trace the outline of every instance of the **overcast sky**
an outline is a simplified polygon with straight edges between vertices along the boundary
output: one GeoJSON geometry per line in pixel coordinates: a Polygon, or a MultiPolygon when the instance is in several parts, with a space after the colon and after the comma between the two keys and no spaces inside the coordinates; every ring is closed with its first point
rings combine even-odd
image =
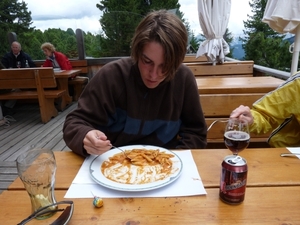
{"type": "MultiPolygon", "coordinates": [[[[89,31],[94,34],[98,34],[101,29],[99,22],[100,16],[100,11],[95,5],[101,1],[99,0],[63,0],[63,4],[61,0],[52,0],[45,4],[45,1],[37,0],[25,0],[32,17],[33,24],[32,25],[43,31],[49,28],[60,28],[64,30],[71,28],[75,31],[78,27],[87,33],[89,31]]],[[[247,14],[251,14],[251,9],[247,0],[231,0],[231,11],[228,28],[231,33],[238,36],[242,34],[243,26],[243,20],[247,20],[247,14]]],[[[202,32],[200,28],[198,17],[197,0],[178,0],[181,6],[180,10],[184,13],[184,17],[189,23],[195,35],[197,35],[202,32]]]]}

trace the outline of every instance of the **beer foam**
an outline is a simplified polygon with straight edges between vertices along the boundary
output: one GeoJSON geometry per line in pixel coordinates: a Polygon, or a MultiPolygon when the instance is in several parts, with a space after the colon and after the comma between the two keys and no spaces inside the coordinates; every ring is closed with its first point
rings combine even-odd
{"type": "Polygon", "coordinates": [[[228,131],[226,132],[225,132],[224,136],[229,139],[231,140],[240,141],[246,141],[250,139],[250,135],[248,133],[241,131],[228,131]]]}

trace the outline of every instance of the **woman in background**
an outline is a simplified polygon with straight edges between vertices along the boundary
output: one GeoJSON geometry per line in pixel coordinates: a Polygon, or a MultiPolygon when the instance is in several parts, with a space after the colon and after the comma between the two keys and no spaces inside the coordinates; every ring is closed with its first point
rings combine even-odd
{"type": "Polygon", "coordinates": [[[51,44],[52,43],[47,42],[43,44],[42,43],[41,47],[46,57],[46,61],[44,62],[43,67],[49,67],[58,68],[62,70],[71,70],[72,68],[72,66],[67,56],[60,52],[56,51],[55,47],[51,44]]]}

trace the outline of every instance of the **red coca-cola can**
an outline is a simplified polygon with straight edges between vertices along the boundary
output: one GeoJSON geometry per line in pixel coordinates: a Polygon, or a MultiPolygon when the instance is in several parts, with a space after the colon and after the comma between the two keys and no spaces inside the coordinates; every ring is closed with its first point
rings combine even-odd
{"type": "Polygon", "coordinates": [[[243,202],[245,197],[246,186],[247,178],[247,173],[248,169],[246,160],[240,156],[230,155],[225,157],[221,165],[222,165],[221,175],[220,182],[220,190],[219,195],[221,200],[229,204],[239,204],[243,202]]]}

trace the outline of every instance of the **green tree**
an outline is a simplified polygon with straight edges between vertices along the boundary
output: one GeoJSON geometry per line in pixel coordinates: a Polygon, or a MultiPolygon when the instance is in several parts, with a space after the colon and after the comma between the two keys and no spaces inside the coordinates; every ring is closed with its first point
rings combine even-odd
{"type": "MultiPolygon", "coordinates": [[[[231,44],[233,40],[233,36],[231,32],[230,32],[228,28],[227,27],[224,36],[223,34],[223,39],[226,41],[229,46],[231,46],[231,44]]],[[[232,51],[233,53],[233,48],[230,47],[230,52],[225,56],[228,57],[233,58],[232,51]]]]}
{"type": "Polygon", "coordinates": [[[193,32],[191,32],[191,35],[189,37],[189,44],[190,48],[188,49],[188,53],[196,53],[200,45],[200,40],[196,38],[193,32]]]}
{"type": "Polygon", "coordinates": [[[96,35],[91,34],[93,33],[87,32],[89,33],[84,33],[84,40],[86,55],[88,57],[93,57],[97,58],[101,57],[101,49],[100,44],[101,36],[100,34],[96,35]]]}
{"type": "Polygon", "coordinates": [[[101,17],[100,22],[103,32],[100,39],[101,51],[102,56],[126,56],[130,55],[130,43],[136,27],[140,21],[150,10],[165,9],[173,9],[176,14],[178,13],[181,19],[183,15],[177,10],[180,6],[177,0],[154,1],[148,0],[101,0],[99,4],[96,5],[99,10],[103,12],[103,16],[101,17]]]}
{"type": "MultiPolygon", "coordinates": [[[[1,0],[0,3],[0,44],[1,42],[0,48],[0,52],[1,56],[10,50],[8,39],[8,33],[11,32],[22,35],[22,34],[33,30],[34,27],[30,27],[32,23],[31,13],[32,12],[28,11],[27,4],[23,1],[19,2],[18,0],[1,0]]],[[[27,46],[21,43],[22,47],[26,52],[27,46]]]]}
{"type": "Polygon", "coordinates": [[[284,41],[284,35],[276,32],[272,29],[267,24],[262,22],[267,0],[252,0],[249,4],[252,9],[253,16],[248,15],[248,20],[243,22],[246,29],[243,32],[245,36],[244,38],[241,38],[245,52],[245,60],[253,60],[256,64],[276,69],[285,70],[290,67],[291,59],[291,55],[288,49],[289,43],[286,41],[284,41]]]}
{"type": "Polygon", "coordinates": [[[68,28],[66,32],[60,29],[54,28],[50,28],[44,31],[44,42],[48,42],[52,43],[55,47],[57,51],[64,53],[68,58],[74,58],[78,57],[77,48],[76,36],[74,31],[70,28],[68,28]]]}
{"type": "MultiPolygon", "coordinates": [[[[18,39],[22,44],[22,46],[27,46],[25,51],[30,55],[32,59],[36,60],[37,59],[44,59],[45,57],[43,53],[40,48],[41,44],[43,43],[44,37],[43,32],[40,30],[35,30],[31,32],[27,32],[23,33],[21,37],[18,37],[18,39]]],[[[25,49],[23,47],[21,48],[25,49]]]]}

